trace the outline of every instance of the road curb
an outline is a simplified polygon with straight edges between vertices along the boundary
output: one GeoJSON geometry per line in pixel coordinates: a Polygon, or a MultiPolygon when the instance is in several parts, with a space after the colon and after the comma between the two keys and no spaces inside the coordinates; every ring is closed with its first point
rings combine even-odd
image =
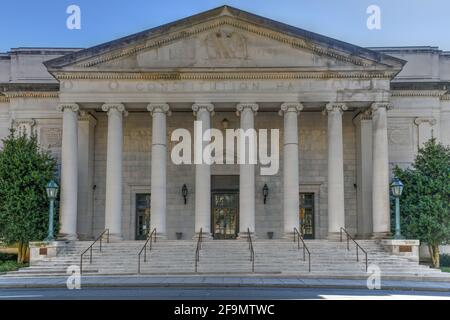
{"type": "MultiPolygon", "coordinates": [[[[84,283],[81,281],[81,288],[260,288],[299,289],[303,288],[308,289],[368,289],[366,285],[360,284],[333,284],[327,283],[319,284],[291,284],[287,283],[283,284],[265,283],[229,283],[209,282],[203,283],[187,282],[155,283],[145,283],[123,282],[111,283],[99,282],[95,283],[91,282],[84,283]]],[[[390,284],[384,285],[381,282],[381,290],[412,291],[450,292],[450,286],[446,287],[430,286],[418,286],[403,284],[390,284]]],[[[20,283],[0,284],[0,289],[22,289],[67,288],[65,281],[58,283],[20,283]]]]}

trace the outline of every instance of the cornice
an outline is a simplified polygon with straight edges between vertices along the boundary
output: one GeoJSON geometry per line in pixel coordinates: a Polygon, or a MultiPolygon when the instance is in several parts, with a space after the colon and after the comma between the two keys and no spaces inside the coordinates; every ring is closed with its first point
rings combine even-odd
{"type": "Polygon", "coordinates": [[[307,49],[318,55],[325,56],[344,62],[349,62],[355,65],[366,67],[373,65],[372,61],[344,54],[334,49],[320,46],[310,41],[265,28],[246,20],[241,20],[235,17],[224,16],[187,28],[183,28],[164,36],[158,36],[153,39],[147,40],[143,43],[138,44],[131,48],[122,48],[106,54],[77,63],[76,66],[86,68],[90,67],[116,59],[125,57],[147,49],[151,49],[158,48],[176,41],[188,38],[205,31],[213,30],[225,25],[229,26],[277,41],[288,44],[295,48],[307,49]]]}
{"type": "Polygon", "coordinates": [[[59,92],[52,91],[48,92],[38,91],[32,92],[34,91],[22,91],[18,92],[4,92],[4,94],[8,100],[9,102],[9,99],[18,98],[59,98],[59,92]]]}
{"type": "Polygon", "coordinates": [[[447,90],[391,90],[391,96],[394,97],[440,97],[444,96],[447,92],[447,90]]]}
{"type": "Polygon", "coordinates": [[[326,71],[306,72],[298,71],[285,71],[281,72],[273,71],[249,71],[236,71],[192,72],[188,71],[160,72],[93,72],[89,71],[85,72],[76,71],[72,72],[55,72],[54,75],[60,80],[284,80],[307,79],[390,79],[394,73],[388,71],[384,72],[376,71],[326,71]]]}

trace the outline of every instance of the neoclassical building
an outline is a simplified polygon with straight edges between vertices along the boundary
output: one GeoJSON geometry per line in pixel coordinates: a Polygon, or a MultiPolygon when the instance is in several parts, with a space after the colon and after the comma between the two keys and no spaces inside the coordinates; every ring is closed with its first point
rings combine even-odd
{"type": "Polygon", "coordinates": [[[206,12],[87,49],[63,48],[19,48],[0,55],[0,137],[5,137],[11,125],[21,132],[36,132],[42,148],[50,150],[58,160],[58,175],[60,179],[60,237],[68,239],[92,239],[107,228],[115,239],[145,239],[147,232],[156,228],[160,237],[191,239],[201,230],[215,239],[232,239],[245,235],[248,229],[259,238],[280,238],[292,234],[294,227],[302,229],[306,238],[335,237],[342,226],[360,238],[385,238],[390,232],[389,184],[393,165],[408,166],[422,143],[433,136],[445,144],[450,144],[450,54],[433,47],[364,48],[326,37],[230,7],[224,6],[206,12]],[[279,169],[274,175],[261,175],[262,164],[175,164],[170,154],[177,142],[172,139],[173,132],[181,127],[194,135],[194,121],[200,121],[203,129],[278,129],[280,133],[279,169]]]}

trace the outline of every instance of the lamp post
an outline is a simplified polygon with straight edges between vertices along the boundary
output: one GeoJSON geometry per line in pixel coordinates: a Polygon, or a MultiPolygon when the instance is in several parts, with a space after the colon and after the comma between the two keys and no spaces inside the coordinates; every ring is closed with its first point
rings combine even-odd
{"type": "Polygon", "coordinates": [[[402,239],[401,233],[400,220],[400,205],[399,200],[403,190],[403,184],[399,178],[395,177],[392,182],[391,185],[391,191],[393,195],[395,198],[395,234],[394,238],[397,239],[402,239]]]}
{"type": "Polygon", "coordinates": [[[53,223],[54,219],[54,200],[56,199],[58,191],[58,185],[52,180],[47,184],[46,188],[47,196],[50,202],[49,207],[49,217],[48,234],[47,238],[44,240],[49,241],[54,241],[54,237],[53,233],[54,225],[53,223]]]}

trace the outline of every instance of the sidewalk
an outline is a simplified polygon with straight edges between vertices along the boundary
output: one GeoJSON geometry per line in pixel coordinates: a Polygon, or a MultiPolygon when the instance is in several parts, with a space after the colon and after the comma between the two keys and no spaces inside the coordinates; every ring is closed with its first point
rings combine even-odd
{"type": "MultiPolygon", "coordinates": [[[[84,276],[81,280],[81,287],[184,287],[196,288],[215,287],[246,287],[269,288],[322,288],[345,289],[367,289],[367,280],[336,279],[314,279],[290,277],[224,276],[84,276]]],[[[67,276],[62,277],[42,277],[24,278],[0,277],[0,289],[17,288],[66,288],[67,276]]],[[[406,290],[450,292],[450,282],[426,281],[413,281],[385,280],[381,279],[381,289],[386,290],[406,290]]]]}

